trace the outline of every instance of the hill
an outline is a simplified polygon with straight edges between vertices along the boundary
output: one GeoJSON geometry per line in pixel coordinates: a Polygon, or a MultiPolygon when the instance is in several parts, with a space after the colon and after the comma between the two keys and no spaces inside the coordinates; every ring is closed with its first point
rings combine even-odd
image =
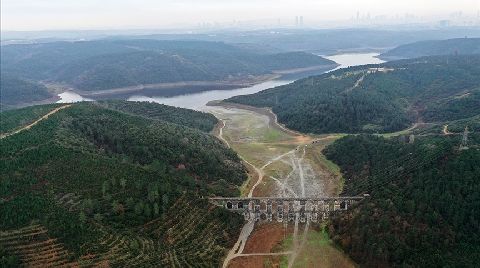
{"type": "Polygon", "coordinates": [[[7,107],[11,105],[16,105],[21,104],[30,103],[47,99],[54,96],[48,91],[46,87],[34,81],[29,80],[7,74],[2,72],[2,76],[0,80],[0,104],[7,107]]]}
{"type": "Polygon", "coordinates": [[[243,219],[211,205],[201,197],[212,195],[237,195],[239,186],[246,177],[244,168],[236,154],[208,133],[217,121],[212,115],[154,104],[117,102],[101,102],[60,105],[35,106],[1,113],[2,122],[9,122],[1,131],[11,132],[38,119],[37,115],[60,107],[64,108],[39,121],[30,128],[0,140],[2,150],[0,172],[2,180],[0,191],[0,255],[1,262],[43,265],[108,265],[118,267],[145,266],[187,266],[216,267],[229,246],[234,243],[243,219]]]}
{"type": "Polygon", "coordinates": [[[343,195],[352,195],[369,192],[370,196],[357,206],[333,218],[330,227],[330,235],[360,266],[369,267],[478,267],[480,263],[480,183],[478,179],[480,175],[480,136],[472,133],[469,138],[469,150],[458,150],[461,135],[439,135],[417,136],[413,144],[405,144],[399,139],[388,139],[372,136],[350,136],[340,139],[324,151],[327,157],[339,165],[346,181],[343,195]]]}
{"type": "Polygon", "coordinates": [[[392,28],[350,28],[328,29],[286,28],[272,28],[253,30],[240,30],[236,29],[198,33],[156,33],[152,30],[149,34],[143,30],[111,31],[73,31],[63,32],[59,31],[21,32],[15,32],[5,31],[1,41],[1,45],[20,43],[42,43],[63,40],[89,40],[102,38],[119,39],[146,39],[169,40],[197,40],[221,42],[232,44],[238,44],[259,51],[294,51],[315,51],[322,54],[334,54],[349,51],[364,51],[391,48],[404,44],[425,40],[434,40],[470,37],[480,37],[480,29],[475,26],[433,28],[427,27],[406,25],[392,28]]]}
{"type": "Polygon", "coordinates": [[[255,94],[230,98],[225,101],[260,107],[271,107],[280,122],[289,128],[307,133],[325,133],[340,132],[353,133],[362,132],[369,133],[397,131],[406,128],[415,122],[433,122],[453,120],[470,117],[479,113],[480,98],[480,55],[470,55],[466,56],[437,56],[391,62],[378,65],[369,65],[347,68],[321,75],[299,80],[287,85],[265,90],[255,94]]]}
{"type": "MultiPolygon", "coordinates": [[[[239,31],[235,30],[231,31],[217,31],[213,34],[209,33],[187,34],[154,34],[146,36],[141,36],[129,35],[125,33],[124,38],[145,38],[163,40],[173,40],[184,39],[193,40],[216,41],[238,44],[249,44],[251,48],[263,48],[274,49],[280,51],[306,51],[315,52],[323,55],[327,54],[331,55],[345,52],[376,51],[393,48],[401,45],[419,41],[447,39],[469,37],[480,37],[480,30],[476,27],[452,27],[432,29],[422,29],[415,26],[414,29],[408,26],[394,29],[368,28],[313,29],[288,29],[282,28],[239,31]]],[[[16,42],[22,36],[15,36],[16,42]]],[[[117,36],[112,38],[122,38],[117,36]]]]}
{"type": "Polygon", "coordinates": [[[480,54],[480,38],[459,38],[455,39],[422,41],[414,43],[402,45],[381,54],[379,57],[384,60],[392,60],[414,58],[425,56],[444,55],[457,55],[476,54],[480,54]]]}
{"type": "Polygon", "coordinates": [[[276,70],[291,69],[316,66],[327,69],[333,68],[336,64],[331,61],[312,54],[302,52],[268,53],[255,52],[251,49],[246,49],[236,46],[218,42],[190,41],[138,40],[105,40],[74,42],[59,42],[31,44],[6,45],[2,47],[1,67],[3,72],[7,72],[33,80],[41,80],[58,83],[84,91],[103,90],[140,85],[191,81],[250,80],[255,76],[270,74],[276,70]]]}

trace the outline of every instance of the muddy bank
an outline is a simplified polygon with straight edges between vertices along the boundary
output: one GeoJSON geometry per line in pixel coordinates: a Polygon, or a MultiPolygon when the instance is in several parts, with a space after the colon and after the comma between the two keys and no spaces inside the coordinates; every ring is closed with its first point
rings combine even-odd
{"type": "Polygon", "coordinates": [[[163,96],[172,96],[197,92],[208,90],[217,89],[215,90],[226,89],[224,90],[246,87],[252,86],[259,83],[275,79],[281,76],[278,74],[269,74],[265,75],[257,76],[247,78],[232,80],[208,81],[190,81],[166,83],[161,83],[140,85],[102,90],[94,90],[90,91],[74,89],[74,92],[80,95],[91,98],[100,98],[136,94],[163,96]]]}
{"type": "Polygon", "coordinates": [[[282,131],[295,136],[307,136],[300,132],[286,128],[283,124],[279,123],[277,116],[270,108],[262,108],[241,104],[234,103],[223,101],[212,101],[208,103],[207,102],[207,106],[217,106],[222,107],[227,109],[231,108],[240,109],[251,111],[268,117],[270,121],[270,126],[280,131],[282,131]]]}

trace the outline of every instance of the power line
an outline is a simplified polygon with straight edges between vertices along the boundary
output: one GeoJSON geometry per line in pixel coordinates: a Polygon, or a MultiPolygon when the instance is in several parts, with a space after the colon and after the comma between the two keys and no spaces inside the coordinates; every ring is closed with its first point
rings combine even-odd
{"type": "Polygon", "coordinates": [[[466,126],[464,130],[461,143],[459,147],[460,150],[464,150],[468,149],[468,135],[469,131],[468,130],[468,126],[466,126]]]}

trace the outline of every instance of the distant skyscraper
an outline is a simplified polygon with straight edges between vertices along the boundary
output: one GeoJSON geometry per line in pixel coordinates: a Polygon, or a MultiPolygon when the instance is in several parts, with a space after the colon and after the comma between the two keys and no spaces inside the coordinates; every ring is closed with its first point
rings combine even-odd
{"type": "Polygon", "coordinates": [[[440,20],[439,22],[439,26],[444,27],[449,27],[450,25],[450,21],[448,20],[440,20]]]}
{"type": "Polygon", "coordinates": [[[303,16],[300,16],[299,22],[299,26],[302,27],[303,27],[304,21],[303,16]]]}
{"type": "Polygon", "coordinates": [[[297,15],[295,18],[295,26],[298,27],[299,25],[299,18],[297,15]]]}

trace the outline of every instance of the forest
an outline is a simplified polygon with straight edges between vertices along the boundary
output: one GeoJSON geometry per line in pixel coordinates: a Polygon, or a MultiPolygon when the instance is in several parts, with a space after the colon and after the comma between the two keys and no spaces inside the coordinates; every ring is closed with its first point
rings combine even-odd
{"type": "Polygon", "coordinates": [[[2,73],[0,81],[0,104],[2,108],[7,108],[14,105],[19,104],[25,104],[43,100],[50,98],[53,96],[47,89],[45,86],[37,82],[4,73],[2,68],[2,73]]]}
{"type": "Polygon", "coordinates": [[[1,121],[0,128],[0,132],[2,134],[11,132],[23,126],[33,122],[50,111],[62,105],[63,104],[50,104],[46,105],[40,105],[14,110],[7,110],[0,112],[0,117],[1,121]]]}
{"type": "MultiPolygon", "coordinates": [[[[0,140],[2,150],[0,172],[2,180],[0,191],[0,230],[0,256],[2,263],[21,262],[26,265],[33,263],[46,265],[69,264],[105,264],[128,267],[155,263],[161,266],[170,266],[173,262],[185,265],[196,263],[203,267],[217,266],[226,249],[234,242],[243,219],[211,205],[203,198],[212,195],[238,195],[238,187],[246,178],[246,172],[237,154],[209,133],[217,121],[212,115],[151,103],[109,101],[96,103],[78,103],[57,112],[30,129],[0,140]],[[36,243],[42,244],[33,255],[28,249],[36,243]],[[58,251],[52,259],[42,260],[46,256],[52,254],[52,247],[58,251]]],[[[36,114],[53,109],[54,105],[30,107],[1,113],[10,125],[1,131],[17,129],[36,114]]]]}
{"type": "Polygon", "coordinates": [[[336,66],[334,62],[315,55],[303,52],[289,52],[267,53],[218,42],[193,41],[151,40],[131,39],[133,40],[106,40],[7,45],[2,46],[1,68],[3,72],[7,72],[14,76],[63,84],[78,89],[87,91],[108,89],[147,84],[190,81],[237,80],[247,79],[251,76],[270,74],[275,70],[289,69],[316,66],[325,66],[325,70],[336,66]]]}
{"type": "Polygon", "coordinates": [[[469,149],[459,149],[462,135],[423,135],[416,138],[414,143],[406,143],[400,138],[386,139],[378,136],[364,135],[345,137],[326,148],[324,152],[328,158],[338,164],[346,181],[343,195],[370,194],[360,204],[347,212],[334,217],[329,226],[330,234],[337,243],[358,263],[364,267],[478,267],[480,263],[480,169],[480,135],[474,133],[469,136],[469,149]]]}
{"type": "Polygon", "coordinates": [[[480,82],[480,55],[460,56],[436,56],[390,62],[378,65],[369,65],[346,68],[321,75],[298,80],[290,84],[266,90],[250,95],[232,97],[225,101],[260,107],[270,107],[278,117],[279,122],[292,129],[307,133],[380,133],[397,131],[407,128],[416,122],[430,123],[461,119],[479,114],[478,103],[478,86],[480,82]]]}
{"type": "Polygon", "coordinates": [[[381,59],[388,60],[415,58],[424,56],[443,55],[457,55],[480,54],[480,38],[454,38],[456,39],[438,40],[430,40],[401,45],[388,51],[383,53],[379,56],[381,59]]]}
{"type": "Polygon", "coordinates": [[[180,109],[170,106],[156,103],[110,100],[108,101],[98,101],[97,104],[113,110],[117,110],[126,113],[141,116],[152,119],[164,121],[177,124],[188,127],[198,129],[205,132],[209,132],[213,130],[218,121],[212,114],[186,109],[180,109]]]}

